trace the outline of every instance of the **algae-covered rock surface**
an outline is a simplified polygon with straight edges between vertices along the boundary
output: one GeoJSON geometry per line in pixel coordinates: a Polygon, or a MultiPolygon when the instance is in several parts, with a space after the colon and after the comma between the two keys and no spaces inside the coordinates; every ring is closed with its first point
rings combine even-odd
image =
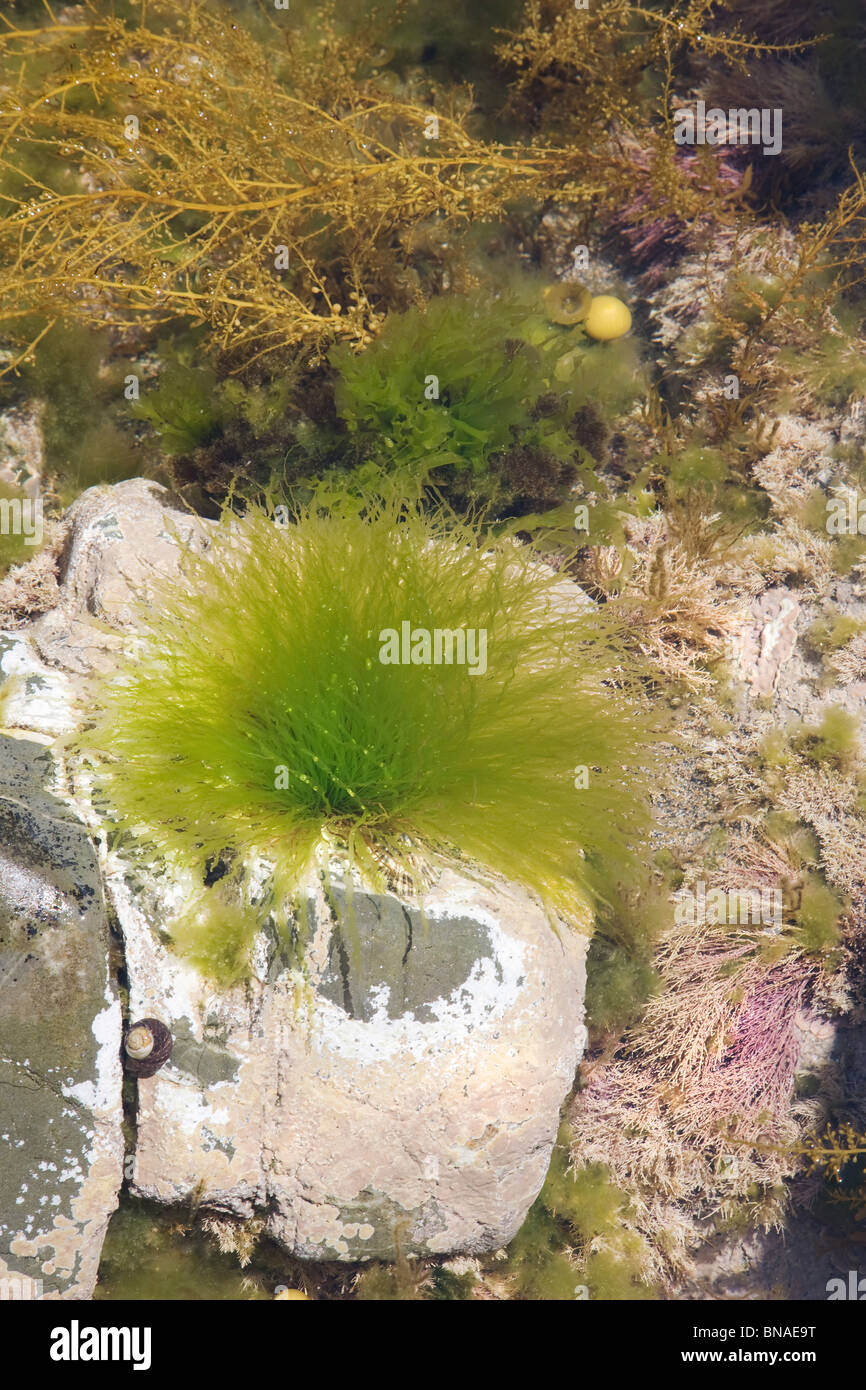
{"type": "Polygon", "coordinates": [[[2,737],[0,741],[0,1060],[0,1274],[7,1289],[36,1287],[44,1297],[85,1298],[93,1293],[104,1234],[120,1188],[123,1146],[121,1129],[120,1004],[109,972],[109,929],[96,855],[83,824],[50,790],[54,760],[38,742],[2,737]]]}
{"type": "Polygon", "coordinates": [[[852,0],[500,0],[459,8],[439,0],[243,3],[239,0],[7,0],[0,28],[0,1249],[16,1295],[166,1297],[593,1301],[862,1301],[866,1185],[866,592],[866,9],[852,0]]]}
{"type": "MultiPolygon", "coordinates": [[[[587,936],[568,927],[558,932],[533,894],[501,877],[489,883],[446,869],[419,900],[367,889],[344,864],[324,859],[301,893],[300,911],[311,935],[302,968],[271,918],[255,940],[249,977],[219,984],[170,949],[166,930],[186,902],[199,901],[202,884],[172,866],[143,866],[107,845],[86,776],[75,776],[65,792],[94,834],[100,860],[71,811],[56,803],[90,868],[102,931],[100,873],[115,917],[128,995],[128,1019],[156,1017],[172,1030],[173,1050],[166,1066],[137,1080],[134,1144],[127,1173],[131,1195],[168,1204],[195,1202],[226,1217],[254,1223],[289,1253],[310,1260],[392,1259],[398,1250],[429,1254],[496,1251],[515,1234],[543,1183],[558,1128],[559,1111],[585,1044],[583,1005],[587,936]]],[[[154,577],[180,574],[189,545],[207,546],[209,525],[176,509],[166,488],[138,480],[89,490],[70,511],[59,603],[25,632],[8,635],[3,661],[9,679],[3,711],[8,728],[35,725],[43,737],[80,726],[88,717],[87,676],[118,656],[124,636],[134,635],[140,605],[154,577]]],[[[560,604],[584,602],[575,586],[561,584],[555,595],[560,604]]],[[[99,977],[89,957],[79,962],[91,988],[99,977]]],[[[29,785],[22,802],[34,813],[29,785]]]]}

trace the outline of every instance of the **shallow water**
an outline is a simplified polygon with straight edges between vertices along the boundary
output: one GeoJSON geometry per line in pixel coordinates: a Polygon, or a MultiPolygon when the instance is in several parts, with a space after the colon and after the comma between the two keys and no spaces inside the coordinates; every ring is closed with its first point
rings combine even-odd
{"type": "Polygon", "coordinates": [[[124,1194],[110,1223],[101,1259],[98,1284],[94,1296],[95,1300],[238,1300],[253,1301],[271,1298],[279,1281],[270,1270],[266,1276],[252,1263],[242,1270],[236,1255],[220,1252],[213,1240],[191,1221],[185,1208],[164,1208],[156,1204],[132,1199],[124,1194]]]}

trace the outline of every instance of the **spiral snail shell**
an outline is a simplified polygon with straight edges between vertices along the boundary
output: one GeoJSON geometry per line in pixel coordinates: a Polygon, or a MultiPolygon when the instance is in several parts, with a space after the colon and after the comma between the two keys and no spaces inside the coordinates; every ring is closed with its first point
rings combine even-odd
{"type": "Polygon", "coordinates": [[[139,1077],[151,1076],[164,1065],[171,1055],[173,1040],[170,1030],[158,1019],[146,1018],[133,1023],[127,1030],[124,1041],[125,1062],[127,1073],[139,1077]]]}

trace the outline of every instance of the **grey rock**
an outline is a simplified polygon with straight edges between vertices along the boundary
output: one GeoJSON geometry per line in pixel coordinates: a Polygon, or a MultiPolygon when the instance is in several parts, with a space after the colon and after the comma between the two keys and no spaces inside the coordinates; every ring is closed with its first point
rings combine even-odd
{"type": "Polygon", "coordinates": [[[0,737],[0,1174],[0,1293],[8,1297],[88,1298],[93,1293],[102,1241],[121,1184],[123,1155],[120,1048],[121,1010],[109,974],[109,930],[95,852],[81,822],[49,789],[53,759],[44,747],[29,741],[0,737]]]}

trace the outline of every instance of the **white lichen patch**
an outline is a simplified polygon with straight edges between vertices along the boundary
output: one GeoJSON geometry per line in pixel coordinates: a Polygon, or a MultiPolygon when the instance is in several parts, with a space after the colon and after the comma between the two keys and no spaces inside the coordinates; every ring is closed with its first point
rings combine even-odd
{"type": "MultiPolygon", "coordinates": [[[[427,1007],[435,1016],[434,1022],[420,1021],[410,1012],[393,1019],[388,1013],[388,986],[376,987],[377,1007],[370,1021],[349,1018],[340,1007],[318,996],[306,1009],[313,1047],[320,1052],[329,1051],[363,1064],[390,1061],[403,1053],[418,1059],[427,1054],[445,1053],[472,1035],[477,1045],[478,1035],[494,1027],[507,1011],[517,1006],[525,976],[526,948],[501,930],[492,915],[476,908],[473,918],[487,927],[493,955],[476,961],[468,978],[447,996],[430,1001],[427,1007]]],[[[466,914],[456,906],[453,912],[430,917],[430,931],[447,930],[448,920],[458,920],[466,914]]]]}
{"type": "Polygon", "coordinates": [[[0,631],[0,729],[11,733],[22,732],[38,736],[46,742],[59,735],[72,732],[78,726],[73,709],[73,696],[70,681],[63,672],[53,669],[40,660],[27,639],[16,633],[0,631]]]}

